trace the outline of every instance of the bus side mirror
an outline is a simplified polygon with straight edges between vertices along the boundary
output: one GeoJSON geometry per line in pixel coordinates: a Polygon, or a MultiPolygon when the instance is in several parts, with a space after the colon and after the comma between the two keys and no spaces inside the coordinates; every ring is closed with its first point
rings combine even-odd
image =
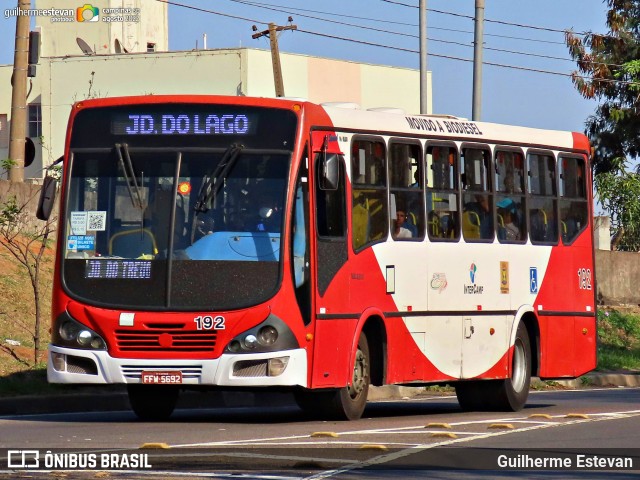
{"type": "Polygon", "coordinates": [[[36,216],[39,220],[48,220],[53,209],[57,187],[57,180],[53,177],[47,175],[44,179],[40,194],[36,216]]]}
{"type": "Polygon", "coordinates": [[[334,191],[338,189],[340,178],[340,157],[336,154],[328,154],[323,151],[320,171],[321,173],[319,181],[320,181],[320,189],[327,191],[334,191]]]}

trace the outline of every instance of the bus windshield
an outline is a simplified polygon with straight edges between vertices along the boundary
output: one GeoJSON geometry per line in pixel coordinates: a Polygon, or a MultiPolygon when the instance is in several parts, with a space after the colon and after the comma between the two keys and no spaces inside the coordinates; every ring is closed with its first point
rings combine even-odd
{"type": "MultiPolygon", "coordinates": [[[[278,145],[270,141],[262,148],[256,138],[212,137],[196,146],[177,137],[167,146],[166,138],[150,137],[123,138],[113,134],[111,146],[99,148],[71,148],[69,180],[66,200],[65,245],[63,268],[64,285],[70,294],[86,302],[113,308],[195,310],[222,310],[246,307],[267,300],[277,289],[281,268],[281,249],[285,202],[293,141],[288,140],[278,145]],[[160,149],[157,145],[158,140],[166,143],[160,149]]],[[[296,124],[289,122],[291,138],[296,124]]]]}

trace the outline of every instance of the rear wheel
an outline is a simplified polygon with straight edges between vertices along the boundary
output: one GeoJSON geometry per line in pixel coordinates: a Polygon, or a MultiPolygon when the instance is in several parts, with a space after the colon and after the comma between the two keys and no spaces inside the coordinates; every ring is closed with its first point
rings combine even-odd
{"type": "Polygon", "coordinates": [[[513,350],[512,369],[511,377],[497,383],[495,403],[497,409],[504,410],[518,411],[523,408],[527,400],[529,392],[531,375],[531,351],[529,335],[524,324],[520,323],[517,330],[516,337],[513,350]]]}
{"type": "Polygon", "coordinates": [[[359,340],[353,367],[353,372],[350,384],[342,388],[329,391],[322,391],[300,390],[295,392],[295,399],[299,406],[308,414],[341,420],[355,420],[361,417],[366,404],[370,382],[370,361],[368,344],[365,334],[361,333],[359,340]]]}
{"type": "Polygon", "coordinates": [[[140,420],[147,421],[162,421],[168,419],[174,410],[179,396],[179,388],[170,386],[130,384],[127,387],[130,404],[133,411],[140,420]]]}
{"type": "Polygon", "coordinates": [[[523,408],[528,398],[531,372],[531,351],[530,342],[527,330],[524,324],[520,323],[517,330],[513,351],[511,374],[510,378],[494,381],[478,381],[462,382],[456,385],[456,392],[461,408],[465,410],[483,410],[518,411],[523,408]]]}

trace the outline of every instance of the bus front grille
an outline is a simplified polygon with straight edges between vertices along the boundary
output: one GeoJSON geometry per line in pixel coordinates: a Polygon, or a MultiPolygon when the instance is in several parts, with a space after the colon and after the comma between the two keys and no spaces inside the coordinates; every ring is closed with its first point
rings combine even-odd
{"type": "Polygon", "coordinates": [[[217,334],[210,331],[169,332],[161,330],[149,329],[143,330],[115,330],[115,336],[117,349],[122,352],[142,351],[147,352],[210,352],[214,350],[216,343],[217,334]]]}

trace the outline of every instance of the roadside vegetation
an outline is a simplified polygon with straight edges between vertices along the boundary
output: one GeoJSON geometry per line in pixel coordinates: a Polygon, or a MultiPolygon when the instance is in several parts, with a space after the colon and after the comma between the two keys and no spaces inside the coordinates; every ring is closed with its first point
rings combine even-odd
{"type": "Polygon", "coordinates": [[[603,308],[598,311],[598,334],[599,338],[598,357],[598,370],[640,370],[640,310],[621,307],[618,309],[611,309],[603,308]]]}

